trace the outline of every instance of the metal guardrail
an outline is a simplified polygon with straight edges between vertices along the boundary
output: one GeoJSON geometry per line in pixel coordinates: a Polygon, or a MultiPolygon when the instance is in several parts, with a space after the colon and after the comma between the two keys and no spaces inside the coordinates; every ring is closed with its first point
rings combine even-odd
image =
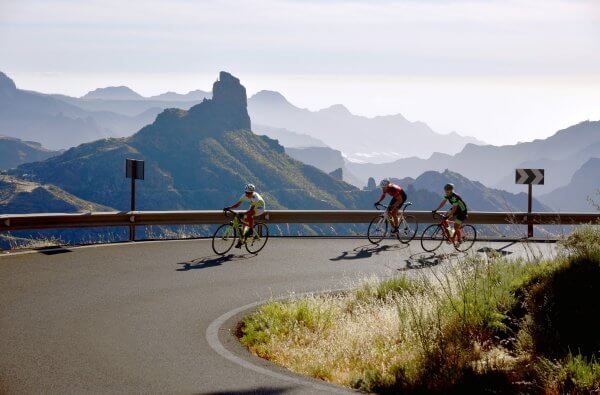
{"type": "MultiPolygon", "coordinates": [[[[0,215],[0,231],[96,227],[122,227],[157,225],[210,224],[218,224],[226,222],[227,218],[222,211],[143,211],[121,212],[96,212],[65,214],[38,214],[0,215]]],[[[325,223],[368,223],[380,212],[373,210],[272,210],[263,215],[265,221],[269,223],[325,223]]],[[[600,221],[600,214],[588,213],[551,213],[531,213],[531,221],[535,224],[573,225],[600,221]]],[[[468,222],[474,224],[528,224],[528,214],[523,212],[512,213],[504,212],[470,212],[468,222]]],[[[421,223],[435,222],[430,211],[407,211],[421,223]]]]}

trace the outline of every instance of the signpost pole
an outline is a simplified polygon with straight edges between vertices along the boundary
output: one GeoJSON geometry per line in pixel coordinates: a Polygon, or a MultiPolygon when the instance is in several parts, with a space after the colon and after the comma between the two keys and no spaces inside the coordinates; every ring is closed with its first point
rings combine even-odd
{"type": "MultiPolygon", "coordinates": [[[[136,193],[135,189],[136,185],[136,179],[145,180],[145,170],[144,161],[142,160],[126,159],[126,178],[131,178],[131,193],[130,200],[131,198],[130,211],[133,212],[136,210],[136,193]]],[[[130,219],[132,224],[129,227],[129,240],[134,242],[136,238],[135,219],[132,214],[130,219]]]]}
{"type": "Polygon", "coordinates": [[[532,214],[531,216],[532,210],[532,185],[530,182],[528,185],[528,213],[527,217],[528,227],[528,238],[534,237],[533,236],[533,227],[532,214]]]}
{"type": "MultiPolygon", "coordinates": [[[[136,170],[136,166],[132,166],[131,188],[131,205],[130,210],[131,212],[135,211],[135,186],[136,170]]],[[[135,225],[130,225],[130,233],[129,237],[130,241],[135,241],[135,225]]]]}

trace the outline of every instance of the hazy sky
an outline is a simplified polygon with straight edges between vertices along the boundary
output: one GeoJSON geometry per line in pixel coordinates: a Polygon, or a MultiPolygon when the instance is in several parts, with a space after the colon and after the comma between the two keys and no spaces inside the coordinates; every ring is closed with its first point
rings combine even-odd
{"type": "Polygon", "coordinates": [[[250,94],[262,89],[279,90],[294,104],[316,110],[338,102],[346,105],[352,112],[370,116],[400,112],[410,120],[422,120],[443,134],[455,130],[494,143],[510,143],[548,136],[561,128],[586,119],[600,120],[600,1],[553,0],[505,1],[481,0],[477,1],[421,0],[417,1],[301,0],[196,1],[116,0],[0,0],[0,70],[9,74],[21,88],[79,96],[96,87],[124,84],[147,96],[169,90],[184,92],[194,89],[209,89],[219,70],[227,70],[240,77],[250,94]]]}

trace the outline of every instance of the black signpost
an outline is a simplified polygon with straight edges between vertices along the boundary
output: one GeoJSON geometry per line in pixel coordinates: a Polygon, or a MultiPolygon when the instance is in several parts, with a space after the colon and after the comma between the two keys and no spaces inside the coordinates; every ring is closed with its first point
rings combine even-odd
{"type": "Polygon", "coordinates": [[[528,238],[533,237],[533,225],[531,213],[532,211],[532,185],[544,185],[544,169],[516,169],[515,178],[515,184],[528,184],[528,214],[527,218],[528,224],[528,238]]]}
{"type": "MultiPolygon", "coordinates": [[[[126,178],[131,178],[131,204],[130,211],[136,211],[136,202],[135,179],[144,180],[144,161],[142,160],[126,159],[126,178]]],[[[135,241],[135,225],[130,225],[130,241],[135,241]]]]}

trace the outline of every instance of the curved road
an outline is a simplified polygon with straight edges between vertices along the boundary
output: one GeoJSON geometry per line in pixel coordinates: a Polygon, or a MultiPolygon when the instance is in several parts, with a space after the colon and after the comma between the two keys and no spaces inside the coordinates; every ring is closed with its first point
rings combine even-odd
{"type": "MultiPolygon", "coordinates": [[[[272,239],[259,256],[236,256],[226,259],[214,257],[208,240],[143,242],[0,255],[0,393],[89,393],[124,392],[230,394],[320,393],[325,390],[340,391],[337,387],[301,378],[247,354],[224,328],[218,334],[225,348],[240,356],[243,361],[262,368],[253,370],[216,352],[222,345],[207,341],[207,329],[217,318],[251,303],[295,292],[320,291],[350,286],[360,279],[374,275],[385,276],[416,272],[422,264],[442,264],[445,258],[423,253],[418,243],[408,246],[392,243],[378,247],[365,245],[365,241],[356,239],[272,239]],[[265,374],[264,368],[276,374],[265,374]]],[[[513,256],[535,253],[552,253],[554,246],[549,244],[513,244],[506,243],[478,243],[474,249],[495,248],[513,256]]]]}

